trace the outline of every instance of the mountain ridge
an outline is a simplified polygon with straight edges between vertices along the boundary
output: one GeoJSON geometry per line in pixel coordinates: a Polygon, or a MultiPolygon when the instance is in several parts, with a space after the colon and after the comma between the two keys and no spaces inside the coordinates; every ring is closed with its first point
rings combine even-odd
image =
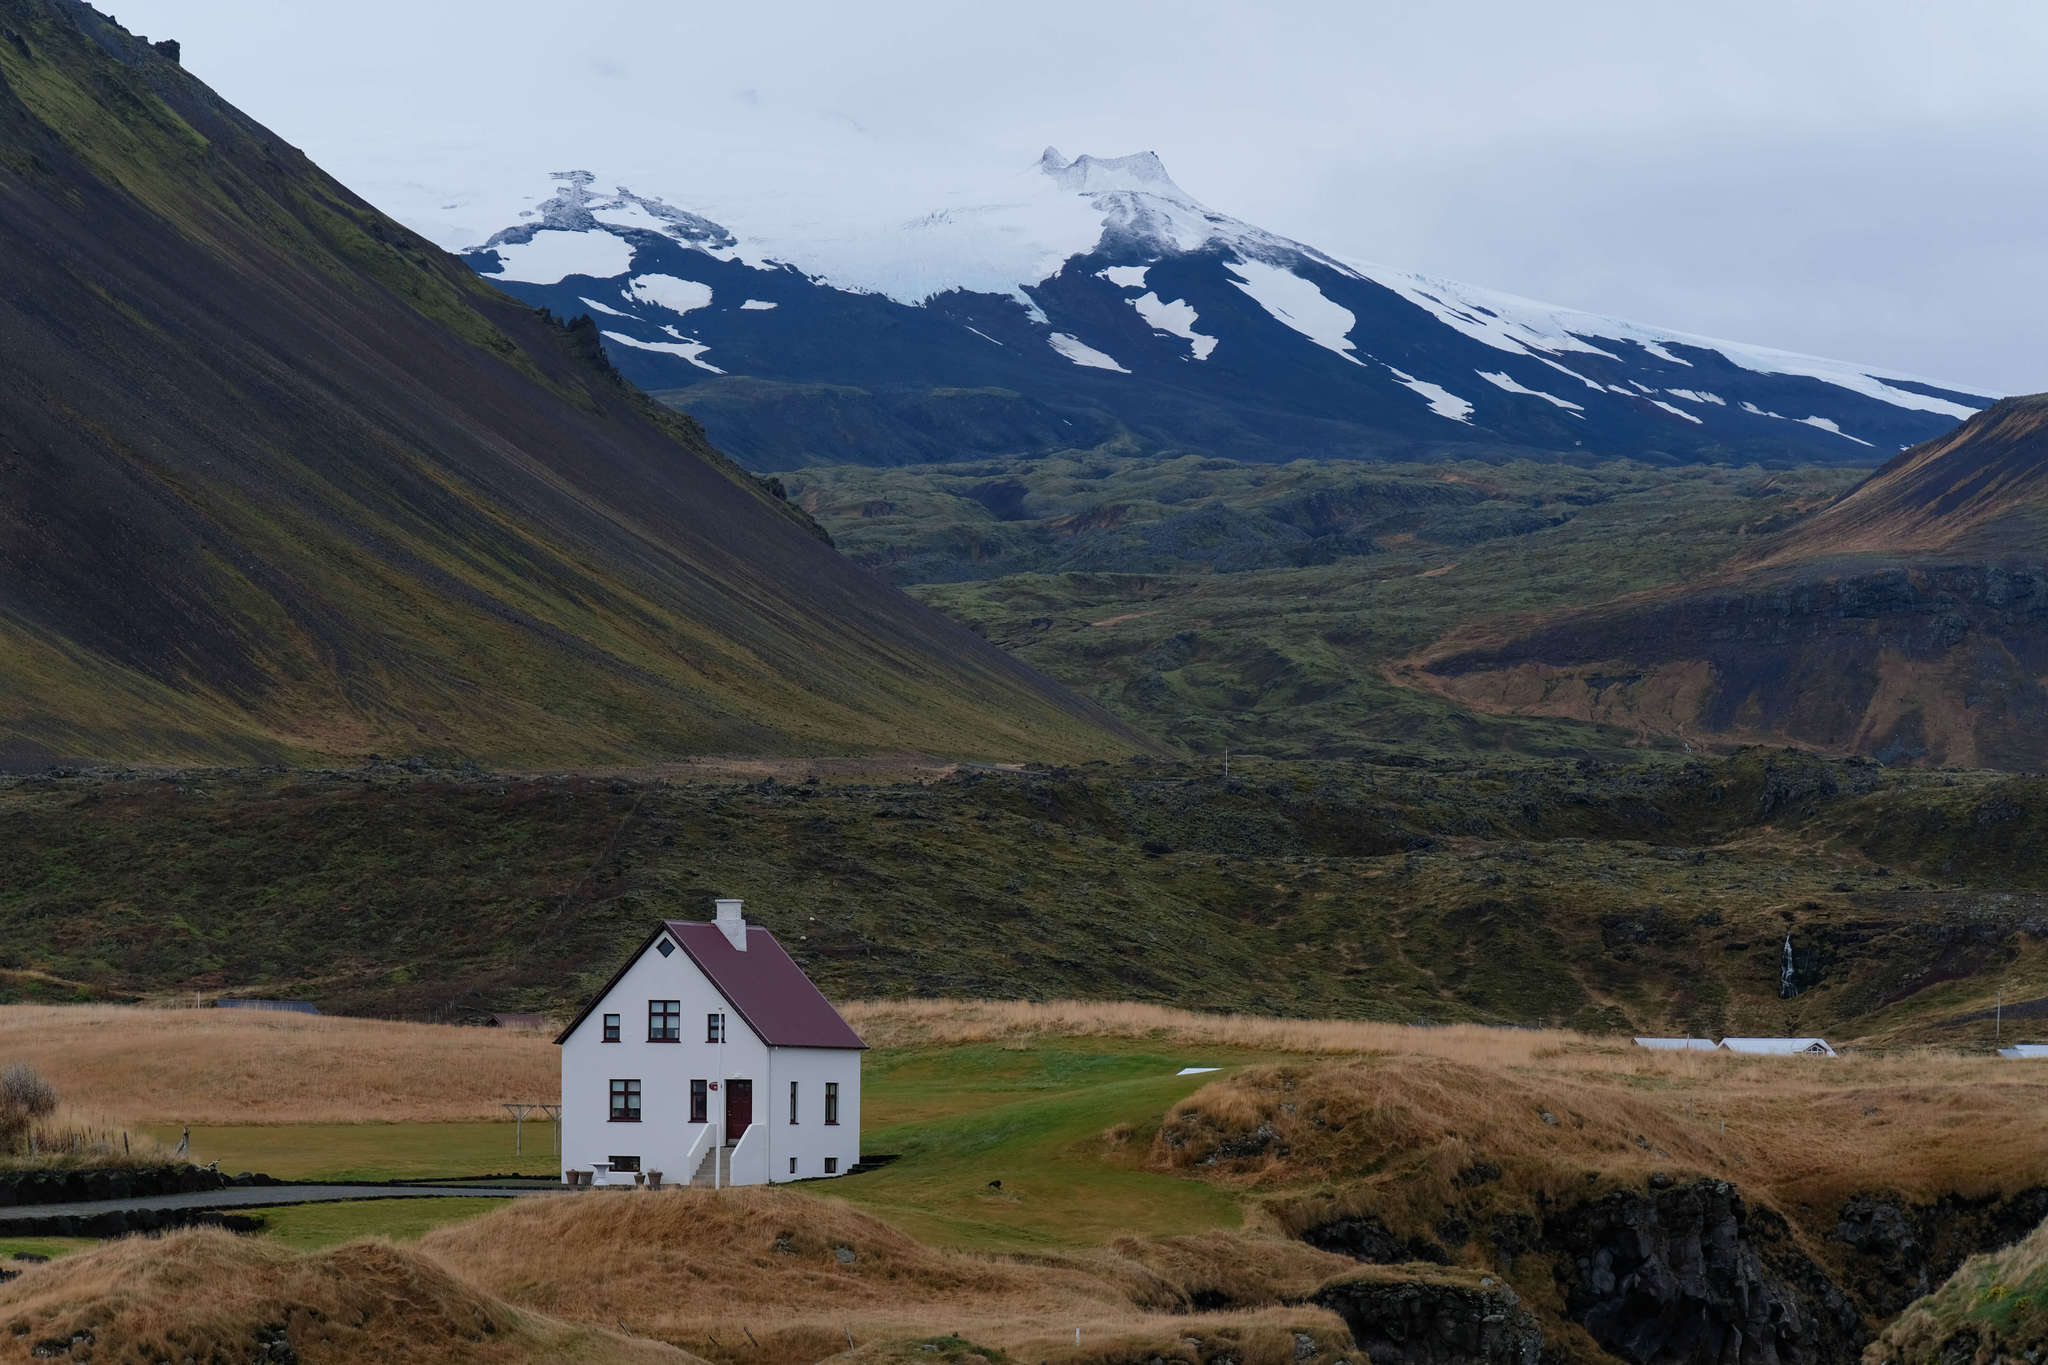
{"type": "Polygon", "coordinates": [[[969,426],[974,451],[1016,455],[1090,446],[1101,431],[1142,451],[1181,449],[1261,461],[1323,456],[1374,457],[1419,442],[1543,452],[1553,458],[1863,463],[1931,437],[1989,404],[1991,397],[1883,370],[1607,318],[1329,253],[1210,209],[1175,183],[1156,153],[1070,159],[1051,147],[1005,197],[960,201],[907,221],[775,228],[726,222],[584,170],[556,172],[554,193],[464,254],[483,276],[529,302],[596,317],[617,365],[638,382],[702,417],[750,468],[787,469],[810,463],[906,463],[905,444],[864,445],[819,412],[801,436],[768,434],[775,422],[718,387],[727,376],[778,386],[800,407],[804,388],[828,384],[867,392],[871,434],[889,408],[956,389],[1005,390],[1076,428],[1069,441],[969,426]]]}

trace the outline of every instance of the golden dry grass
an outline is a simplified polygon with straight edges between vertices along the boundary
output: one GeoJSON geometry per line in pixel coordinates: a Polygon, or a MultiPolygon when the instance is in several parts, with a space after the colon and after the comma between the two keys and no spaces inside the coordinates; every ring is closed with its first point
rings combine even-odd
{"type": "Polygon", "coordinates": [[[1425,1230],[1453,1204],[1527,1208],[1539,1195],[1580,1197],[1599,1188],[1641,1187],[1651,1173],[1730,1179],[1751,1199],[1772,1204],[1819,1241],[1851,1192],[1883,1189],[1923,1202],[1949,1193],[1984,1196],[2048,1183],[2048,1130],[2038,1120],[2048,1102],[2048,1068],[1928,1052],[1864,1058],[1747,1058],[1588,1046],[1535,1055],[1524,1065],[1479,1064],[1422,1053],[1329,1064],[1251,1068],[1210,1084],[1174,1108],[1154,1143],[1153,1165],[1234,1183],[1261,1195],[1286,1232],[1338,1211],[1370,1209],[1393,1225],[1425,1230]],[[1264,1150],[1234,1156],[1226,1143],[1263,1130],[1272,1136],[1264,1150]],[[1502,1168],[1483,1188],[1466,1174],[1484,1163],[1502,1168]]]}
{"type": "Polygon", "coordinates": [[[125,1121],[62,1102],[54,1113],[32,1124],[33,1143],[24,1143],[11,1153],[0,1152],[0,1167],[101,1167],[158,1165],[168,1159],[168,1152],[152,1136],[132,1130],[125,1121]]]}
{"type": "Polygon", "coordinates": [[[552,1316],[601,1323],[621,1320],[637,1334],[658,1337],[730,1365],[796,1365],[847,1350],[945,1331],[1034,1360],[1089,1360],[1173,1351],[1182,1338],[1229,1332],[1244,1365],[1279,1365],[1292,1359],[1294,1331],[1306,1332],[1336,1351],[1350,1343],[1337,1317],[1316,1307],[1282,1307],[1351,1265],[1308,1248],[1220,1233],[1153,1245],[1132,1240],[1080,1257],[998,1257],[932,1248],[837,1200],[786,1188],[750,1188],[721,1192],[607,1193],[527,1201],[427,1235],[422,1250],[506,1300],[552,1316]],[[1193,1294],[1206,1288],[1244,1309],[1225,1313],[1188,1313],[1193,1294]]]}
{"type": "Polygon", "coordinates": [[[541,1360],[692,1365],[685,1351],[592,1326],[557,1323],[490,1298],[418,1253],[380,1241],[355,1242],[328,1252],[307,1254],[215,1230],[195,1230],[159,1238],[129,1238],[28,1270],[0,1289],[0,1358],[29,1359],[38,1351],[82,1360],[70,1343],[85,1337],[92,1360],[250,1360],[262,1330],[282,1327],[304,1365],[362,1361],[390,1365],[496,1365],[541,1360]]]}
{"type": "Polygon", "coordinates": [[[1371,1022],[1287,1019],[1237,1014],[1207,1013],[1136,1002],[1052,1001],[1053,1002],[921,1000],[849,1001],[840,1010],[870,1046],[916,1046],[1015,1041],[1054,1037],[1099,1037],[1313,1055],[1350,1055],[1386,1052],[1414,1053],[1501,1064],[1525,1062],[1563,1047],[1613,1043],[1562,1030],[1510,1029],[1471,1025],[1425,1028],[1371,1022]]]}
{"type": "Polygon", "coordinates": [[[44,1075],[67,1104],[90,1114],[119,1115],[121,1124],[496,1120],[505,1117],[500,1102],[508,1096],[553,1095],[559,1086],[559,1055],[545,1034],[268,1012],[88,1005],[46,1006],[0,1006],[0,1063],[25,1060],[44,1075]]]}

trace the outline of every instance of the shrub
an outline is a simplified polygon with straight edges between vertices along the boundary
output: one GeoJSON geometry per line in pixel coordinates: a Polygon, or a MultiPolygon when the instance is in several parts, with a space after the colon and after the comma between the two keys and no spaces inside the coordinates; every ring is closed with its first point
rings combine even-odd
{"type": "Polygon", "coordinates": [[[50,1116],[56,1109],[58,1100],[54,1088],[27,1064],[16,1062],[0,1071],[0,1149],[10,1154],[23,1144],[36,1121],[50,1116]]]}

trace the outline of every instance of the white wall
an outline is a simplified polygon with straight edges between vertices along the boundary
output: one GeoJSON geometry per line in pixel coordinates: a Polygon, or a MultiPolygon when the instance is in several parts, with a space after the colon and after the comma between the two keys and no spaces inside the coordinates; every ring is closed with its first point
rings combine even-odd
{"type": "MultiPolygon", "coordinates": [[[[586,1169],[615,1155],[638,1155],[642,1170],[661,1170],[667,1182],[686,1183],[694,1173],[680,1168],[701,1127],[688,1121],[691,1079],[753,1081],[753,1123],[764,1131],[747,1144],[748,1170],[733,1170],[735,1184],[821,1176],[825,1157],[836,1157],[842,1174],[858,1160],[860,1126],[859,1051],[840,1049],[767,1048],[680,947],[666,959],[651,945],[561,1045],[562,1167],[586,1169]],[[652,998],[681,1000],[681,1042],[648,1042],[647,1004],[652,998]],[[611,1079],[640,1079],[643,1088],[640,1123],[609,1121],[611,1079]],[[827,1080],[841,1084],[839,1125],[824,1126],[824,1085],[827,1080]],[[728,1016],[724,1048],[705,1042],[707,1013],[721,1011],[728,1016]],[[604,1014],[620,1014],[620,1043],[602,1043],[604,1014]],[[789,1081],[799,1082],[798,1123],[789,1124],[789,1081]],[[797,1159],[796,1176],[789,1174],[790,1158],[797,1159]]],[[[709,1095],[708,1123],[715,1126],[724,1114],[725,1085],[709,1095]]]]}

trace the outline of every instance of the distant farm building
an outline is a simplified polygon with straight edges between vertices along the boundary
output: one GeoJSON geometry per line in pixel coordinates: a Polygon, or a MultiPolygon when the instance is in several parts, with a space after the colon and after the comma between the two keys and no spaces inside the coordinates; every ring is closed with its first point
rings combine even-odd
{"type": "Polygon", "coordinates": [[[1714,1051],[1717,1045],[1714,1040],[1707,1038],[1673,1037],[1637,1037],[1632,1041],[1639,1046],[1655,1050],[1690,1051],[1714,1051]]]}
{"type": "Polygon", "coordinates": [[[1822,1038],[1731,1037],[1722,1039],[1719,1045],[1722,1050],[1745,1055],[1796,1055],[1837,1056],[1836,1051],[1822,1038]]]}
{"type": "Polygon", "coordinates": [[[546,1027],[546,1017],[540,1013],[499,1012],[486,1015],[481,1022],[485,1027],[538,1031],[546,1027]]]}
{"type": "Polygon", "coordinates": [[[310,1001],[296,1000],[219,998],[212,1003],[218,1008],[277,1011],[316,1015],[322,1012],[310,1001]]]}
{"type": "Polygon", "coordinates": [[[2019,1044],[1999,1050],[1998,1056],[2010,1059],[2039,1059],[2048,1060],[2048,1044],[2019,1044]]]}

